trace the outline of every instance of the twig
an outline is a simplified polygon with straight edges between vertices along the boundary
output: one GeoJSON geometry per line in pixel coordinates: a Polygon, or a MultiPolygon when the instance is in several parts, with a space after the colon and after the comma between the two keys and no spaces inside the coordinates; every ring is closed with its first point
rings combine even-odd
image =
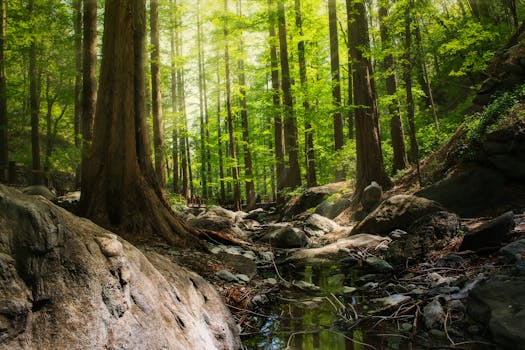
{"type": "Polygon", "coordinates": [[[449,334],[447,328],[447,322],[449,315],[450,312],[448,310],[445,315],[444,324],[444,330],[447,338],[453,346],[456,346],[456,344],[452,339],[449,334]]]}

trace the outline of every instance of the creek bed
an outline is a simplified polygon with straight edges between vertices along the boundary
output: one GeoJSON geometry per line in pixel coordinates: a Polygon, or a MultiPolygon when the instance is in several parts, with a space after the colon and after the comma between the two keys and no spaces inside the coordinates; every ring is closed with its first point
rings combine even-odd
{"type": "MultiPolygon", "coordinates": [[[[312,349],[323,350],[378,349],[398,349],[406,347],[407,337],[397,333],[397,328],[388,322],[375,326],[369,322],[355,323],[356,313],[367,309],[367,300],[376,293],[366,291],[362,288],[354,290],[357,284],[365,284],[361,271],[332,264],[308,266],[297,268],[280,268],[280,275],[295,286],[288,288],[283,288],[268,296],[269,302],[257,312],[268,316],[253,317],[259,331],[248,333],[243,342],[246,349],[271,350],[283,349],[306,350],[312,349]],[[294,287],[298,285],[302,288],[294,287]]],[[[273,278],[280,278],[274,274],[273,278]]]]}

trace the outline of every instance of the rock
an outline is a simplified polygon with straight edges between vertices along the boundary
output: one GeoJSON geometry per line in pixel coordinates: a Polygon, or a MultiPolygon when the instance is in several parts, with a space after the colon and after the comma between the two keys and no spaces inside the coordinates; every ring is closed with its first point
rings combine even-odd
{"type": "Polygon", "coordinates": [[[348,183],[344,182],[339,182],[317,187],[312,187],[305,190],[304,193],[293,198],[284,206],[281,221],[290,221],[296,216],[312,208],[315,208],[330,196],[343,190],[348,187],[348,183]]]}
{"type": "Polygon", "coordinates": [[[365,259],[365,263],[369,269],[370,268],[373,272],[384,274],[393,273],[394,269],[389,263],[377,257],[373,256],[372,256],[365,259]]]}
{"type": "Polygon", "coordinates": [[[209,213],[205,213],[197,217],[188,219],[187,222],[191,225],[197,228],[210,230],[213,231],[224,232],[232,235],[235,237],[245,238],[246,234],[238,227],[232,219],[227,216],[219,216],[209,213]]]}
{"type": "Polygon", "coordinates": [[[389,236],[394,239],[398,239],[403,237],[408,234],[407,232],[399,229],[396,229],[389,233],[389,236]]]}
{"type": "Polygon", "coordinates": [[[57,202],[57,198],[55,194],[51,192],[48,188],[42,185],[31,185],[33,186],[29,186],[22,189],[22,193],[29,195],[39,195],[52,202],[57,202]]]}
{"type": "Polygon", "coordinates": [[[317,236],[325,234],[333,231],[339,227],[339,225],[330,219],[317,214],[311,214],[307,219],[304,226],[305,232],[306,232],[312,235],[317,235],[317,236]]]}
{"type": "Polygon", "coordinates": [[[356,291],[357,289],[356,287],[344,286],[343,285],[342,291],[341,289],[342,294],[350,294],[356,291]]]}
{"type": "Polygon", "coordinates": [[[87,220],[79,218],[47,201],[35,200],[0,184],[0,295],[0,349],[163,349],[239,349],[240,345],[236,323],[214,288],[202,278],[153,251],[142,253],[129,243],[87,220]]]}
{"type": "Polygon", "coordinates": [[[524,259],[525,255],[525,239],[521,239],[513,242],[507,245],[499,250],[499,259],[501,263],[506,264],[512,264],[524,259]]]}
{"type": "Polygon", "coordinates": [[[365,234],[361,234],[341,239],[331,244],[318,248],[300,249],[292,252],[286,259],[287,262],[302,263],[312,263],[337,262],[348,256],[348,251],[352,249],[366,249],[364,248],[377,249],[382,246],[386,247],[390,241],[390,238],[365,234]]]}
{"type": "Polygon", "coordinates": [[[273,247],[289,249],[290,248],[298,248],[306,246],[308,243],[307,237],[304,231],[295,227],[287,226],[278,229],[274,231],[268,233],[261,238],[261,241],[270,243],[273,247]]]}
{"type": "Polygon", "coordinates": [[[495,343],[505,349],[512,349],[521,350],[525,349],[525,292],[525,278],[512,278],[504,277],[502,278],[494,278],[482,282],[478,284],[470,291],[467,303],[467,310],[470,316],[489,330],[495,343]]]}
{"type": "Polygon", "coordinates": [[[238,282],[239,280],[239,278],[228,270],[221,270],[215,273],[215,275],[221,279],[226,281],[233,282],[238,282]]]}
{"type": "Polygon", "coordinates": [[[515,226],[514,217],[513,212],[507,212],[474,229],[465,235],[458,251],[463,251],[467,250],[476,251],[485,248],[497,249],[503,242],[508,241],[510,235],[515,226]]]}
{"type": "Polygon", "coordinates": [[[372,298],[371,302],[380,303],[384,305],[384,306],[391,307],[398,306],[402,304],[411,299],[411,297],[406,295],[398,294],[393,294],[386,297],[373,299],[372,298]]]}
{"type": "Polygon", "coordinates": [[[442,206],[436,202],[420,197],[409,195],[395,195],[384,201],[353,228],[352,234],[366,233],[384,236],[396,229],[407,230],[410,225],[416,220],[426,215],[444,210],[442,206]]]}
{"type": "Polygon", "coordinates": [[[329,197],[316,207],[315,213],[333,220],[335,218],[351,205],[351,198],[346,195],[342,195],[336,194],[329,197]]]}
{"type": "Polygon", "coordinates": [[[371,184],[366,187],[363,191],[361,202],[362,206],[365,211],[369,211],[374,208],[378,204],[379,204],[382,198],[382,187],[376,182],[372,180],[371,184]]]}
{"type": "Polygon", "coordinates": [[[258,208],[253,210],[252,210],[246,215],[244,219],[248,219],[252,220],[261,221],[263,217],[267,215],[267,214],[263,208],[258,208]]]}
{"type": "Polygon", "coordinates": [[[238,274],[234,276],[239,280],[244,282],[248,282],[250,281],[250,277],[244,274],[238,274]]]}
{"type": "Polygon", "coordinates": [[[442,306],[438,299],[434,299],[433,301],[426,305],[423,309],[423,316],[425,324],[428,329],[433,329],[437,327],[442,325],[444,321],[444,317],[445,313],[442,306]]]}
{"type": "Polygon", "coordinates": [[[504,191],[504,187],[507,180],[503,174],[494,170],[480,166],[473,166],[465,169],[461,168],[456,169],[449,174],[446,178],[417,192],[415,195],[439,202],[449,210],[463,217],[469,217],[482,216],[486,212],[494,209],[504,203],[508,202],[508,198],[504,191]]]}
{"type": "Polygon", "coordinates": [[[439,267],[458,268],[464,265],[465,261],[461,256],[454,254],[449,254],[439,258],[436,262],[436,266],[439,267]]]}
{"type": "Polygon", "coordinates": [[[460,227],[460,220],[457,215],[444,211],[439,211],[434,213],[426,215],[414,221],[407,230],[407,234],[402,235],[391,243],[388,250],[385,254],[386,260],[396,265],[400,265],[405,264],[407,260],[413,259],[424,256],[433,250],[442,249],[450,240],[450,238],[458,235],[460,227]]]}

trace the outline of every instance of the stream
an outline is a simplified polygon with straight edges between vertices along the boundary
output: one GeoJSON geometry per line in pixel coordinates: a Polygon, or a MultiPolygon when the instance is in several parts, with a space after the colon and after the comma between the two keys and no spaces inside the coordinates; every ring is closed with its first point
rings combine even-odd
{"type": "MultiPolygon", "coordinates": [[[[358,308],[362,311],[367,309],[365,296],[366,292],[355,288],[356,284],[364,284],[362,272],[358,269],[342,268],[336,265],[309,265],[299,268],[291,268],[286,271],[280,271],[283,278],[302,288],[280,289],[277,294],[270,297],[269,305],[262,312],[268,317],[261,317],[257,319],[260,329],[259,334],[252,334],[244,340],[245,349],[270,350],[284,349],[305,350],[326,350],[399,349],[404,338],[396,333],[396,329],[388,331],[382,326],[372,328],[370,324],[364,323],[359,323],[349,326],[356,318],[357,314],[355,310],[358,308]]],[[[274,272],[272,277],[279,278],[274,272]]]]}

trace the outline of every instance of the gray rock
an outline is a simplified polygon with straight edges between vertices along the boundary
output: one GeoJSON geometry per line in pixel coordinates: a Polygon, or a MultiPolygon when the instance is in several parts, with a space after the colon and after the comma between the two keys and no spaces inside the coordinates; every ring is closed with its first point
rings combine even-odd
{"type": "Polygon", "coordinates": [[[351,198],[348,196],[339,196],[335,195],[328,198],[316,207],[315,213],[333,220],[335,218],[351,205],[351,198]]]}
{"type": "Polygon", "coordinates": [[[315,208],[330,196],[347,188],[348,183],[344,182],[340,182],[317,187],[312,187],[305,190],[304,193],[293,198],[284,206],[282,213],[282,221],[290,221],[296,216],[307,211],[308,209],[315,208]]]}
{"type": "Polygon", "coordinates": [[[0,184],[0,295],[0,322],[2,326],[0,349],[132,349],[239,349],[240,345],[236,323],[214,288],[199,276],[174,263],[166,257],[151,251],[141,252],[126,241],[85,219],[81,219],[47,201],[35,200],[0,184]]]}
{"type": "Polygon", "coordinates": [[[521,350],[525,349],[525,292],[525,278],[513,278],[503,277],[501,278],[495,278],[479,283],[470,291],[467,303],[467,310],[470,316],[490,331],[494,342],[501,347],[505,349],[514,349],[521,350]]]}
{"type": "Polygon", "coordinates": [[[496,249],[504,242],[509,240],[511,231],[515,228],[514,216],[512,212],[507,212],[474,229],[466,234],[460,247],[459,250],[462,251],[468,250],[477,251],[481,249],[488,248],[496,249]]]}
{"type": "Polygon", "coordinates": [[[238,277],[229,271],[227,270],[221,270],[215,273],[215,275],[221,279],[226,281],[233,282],[237,282],[239,281],[238,277]]]}
{"type": "Polygon", "coordinates": [[[308,241],[307,237],[304,231],[300,229],[295,227],[288,226],[276,230],[269,233],[263,236],[260,241],[269,242],[273,247],[289,249],[290,248],[298,248],[303,247],[307,245],[308,241]]]}
{"type": "Polygon", "coordinates": [[[334,230],[340,226],[330,219],[322,216],[318,214],[311,214],[305,222],[305,228],[311,229],[313,230],[320,231],[323,233],[328,233],[334,230]]]}
{"type": "Polygon", "coordinates": [[[29,195],[39,195],[52,202],[57,202],[57,198],[55,194],[51,192],[48,188],[42,185],[31,185],[33,186],[29,186],[22,189],[22,193],[29,195]]]}
{"type": "Polygon", "coordinates": [[[363,191],[361,202],[362,206],[365,211],[368,211],[374,208],[381,201],[383,192],[382,191],[382,187],[376,182],[372,180],[371,184],[366,187],[363,191]]]}
{"type": "Polygon", "coordinates": [[[444,320],[445,313],[442,306],[438,299],[434,299],[433,301],[426,305],[423,309],[423,316],[425,324],[428,329],[433,329],[443,324],[444,320]]]}
{"type": "Polygon", "coordinates": [[[499,250],[499,257],[500,261],[504,264],[512,264],[517,262],[521,260],[525,257],[525,239],[521,239],[513,242],[505,246],[499,250]]]}
{"type": "Polygon", "coordinates": [[[436,202],[420,197],[409,195],[395,195],[384,201],[353,228],[352,234],[366,233],[384,236],[396,229],[407,230],[410,225],[416,220],[426,215],[444,210],[442,206],[436,202]]]}
{"type": "Polygon", "coordinates": [[[394,269],[389,263],[377,257],[373,256],[365,258],[365,262],[368,268],[369,268],[374,272],[384,274],[393,273],[394,269]]]}
{"type": "Polygon", "coordinates": [[[238,274],[234,276],[238,278],[237,279],[244,282],[248,282],[250,281],[250,277],[244,274],[238,274]]]}
{"type": "Polygon", "coordinates": [[[189,224],[197,228],[210,230],[214,231],[223,232],[230,234],[234,236],[244,238],[246,235],[236,224],[232,219],[227,216],[218,216],[210,213],[206,213],[194,218],[189,218],[187,221],[189,224]]]}

